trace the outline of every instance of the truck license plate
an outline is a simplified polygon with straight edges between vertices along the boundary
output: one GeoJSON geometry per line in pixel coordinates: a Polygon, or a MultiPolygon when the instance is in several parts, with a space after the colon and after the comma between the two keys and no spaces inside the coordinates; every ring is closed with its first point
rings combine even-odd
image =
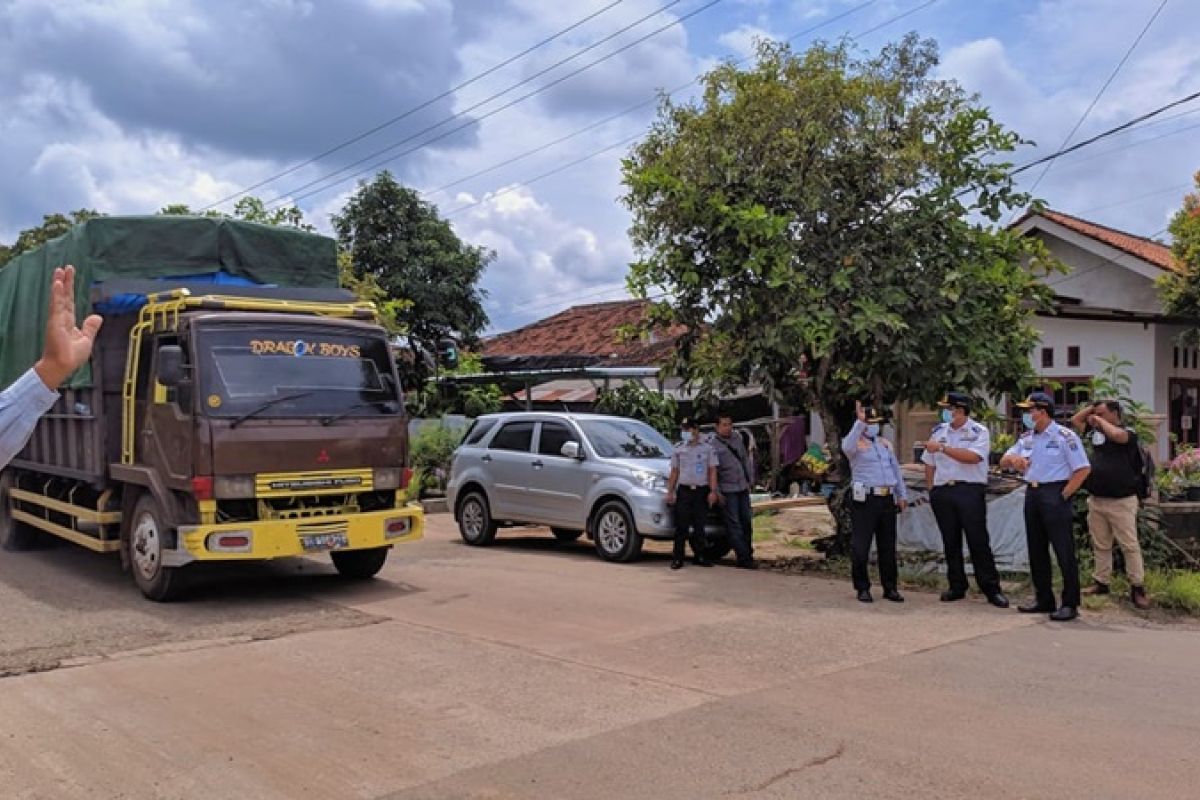
{"type": "Polygon", "coordinates": [[[337,533],[339,534],[320,534],[301,536],[302,547],[308,552],[315,552],[333,550],[348,547],[348,538],[346,534],[337,533]]]}

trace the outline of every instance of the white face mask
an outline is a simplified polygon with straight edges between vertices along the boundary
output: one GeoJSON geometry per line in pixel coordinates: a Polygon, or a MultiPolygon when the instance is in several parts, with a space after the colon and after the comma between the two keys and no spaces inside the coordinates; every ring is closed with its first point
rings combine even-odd
{"type": "Polygon", "coordinates": [[[1106,441],[1106,436],[1102,432],[1098,431],[1094,431],[1092,435],[1092,441],[1093,445],[1098,446],[1104,444],[1106,441]]]}
{"type": "Polygon", "coordinates": [[[880,425],[877,423],[871,423],[867,425],[866,434],[869,438],[874,439],[879,435],[880,429],[880,425]]]}

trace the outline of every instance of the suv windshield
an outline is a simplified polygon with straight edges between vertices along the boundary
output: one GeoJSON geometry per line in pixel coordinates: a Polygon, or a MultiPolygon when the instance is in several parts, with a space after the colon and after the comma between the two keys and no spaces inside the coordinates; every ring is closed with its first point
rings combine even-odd
{"type": "Polygon", "coordinates": [[[672,446],[662,435],[645,423],[633,420],[580,420],[579,424],[598,456],[607,458],[663,459],[671,457],[672,446]]]}
{"type": "Polygon", "coordinates": [[[386,340],[356,331],[308,327],[274,326],[266,327],[228,326],[204,328],[197,332],[198,377],[202,409],[211,416],[238,417],[249,414],[261,418],[334,415],[373,416],[395,412],[395,406],[388,410],[386,401],[398,401],[386,340]]]}

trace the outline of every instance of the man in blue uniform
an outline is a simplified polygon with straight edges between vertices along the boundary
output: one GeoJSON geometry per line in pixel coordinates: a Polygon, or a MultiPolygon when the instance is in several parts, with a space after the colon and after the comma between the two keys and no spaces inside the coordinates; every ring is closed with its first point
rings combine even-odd
{"type": "Polygon", "coordinates": [[[1057,424],[1053,419],[1054,405],[1052,397],[1044,392],[1035,392],[1017,406],[1023,410],[1023,423],[1028,430],[1004,456],[1000,465],[1022,473],[1027,484],[1024,511],[1031,576],[1035,591],[1034,602],[1018,607],[1022,613],[1047,613],[1053,621],[1069,621],[1077,618],[1080,599],[1080,580],[1072,530],[1073,520],[1072,498],[1086,480],[1090,472],[1089,461],[1078,436],[1068,428],[1057,424]],[[1062,605],[1056,608],[1049,551],[1053,547],[1063,580],[1062,605]]]}
{"type": "Polygon", "coordinates": [[[907,507],[907,492],[897,459],[890,443],[880,435],[880,428],[886,417],[874,409],[864,409],[861,404],[856,404],[856,421],[842,443],[842,450],[850,462],[852,485],[851,515],[852,519],[851,547],[853,584],[860,602],[872,602],[868,565],[871,543],[875,540],[883,597],[892,602],[905,601],[897,589],[898,571],[896,555],[897,515],[907,507]]]}
{"type": "Polygon", "coordinates": [[[940,404],[943,422],[933,430],[922,457],[931,506],[943,540],[949,586],[940,599],[946,602],[964,599],[968,586],[963,557],[963,540],[965,536],[978,587],[992,605],[1008,609],[1010,601],[1002,594],[987,527],[986,494],[990,448],[990,434],[987,428],[970,418],[971,398],[966,393],[950,392],[940,404]]]}
{"type": "Polygon", "coordinates": [[[676,570],[684,566],[685,544],[689,537],[696,566],[712,567],[704,551],[705,525],[708,511],[718,500],[717,458],[710,444],[701,440],[699,429],[694,420],[684,419],[681,425],[682,440],[673,450],[667,489],[667,503],[674,507],[675,535],[671,569],[676,570]]]}

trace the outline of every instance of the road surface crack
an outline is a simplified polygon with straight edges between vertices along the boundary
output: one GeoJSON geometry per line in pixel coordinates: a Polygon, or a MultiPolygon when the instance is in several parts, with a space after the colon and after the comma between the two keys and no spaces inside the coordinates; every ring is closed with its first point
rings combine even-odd
{"type": "Polygon", "coordinates": [[[787,769],[754,786],[735,793],[741,795],[751,794],[761,792],[782,781],[806,770],[827,764],[841,757],[845,751],[845,743],[839,743],[836,749],[830,754],[813,759],[800,766],[787,769]]]}

